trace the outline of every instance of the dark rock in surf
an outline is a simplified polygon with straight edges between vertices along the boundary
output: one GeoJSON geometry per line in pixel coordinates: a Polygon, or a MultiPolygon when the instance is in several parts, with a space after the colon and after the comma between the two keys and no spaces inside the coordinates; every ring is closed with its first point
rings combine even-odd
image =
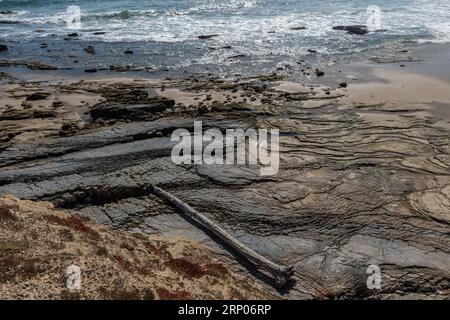
{"type": "Polygon", "coordinates": [[[3,52],[8,51],[8,47],[5,45],[0,45],[0,52],[3,52]]]}
{"type": "Polygon", "coordinates": [[[211,109],[212,111],[221,112],[231,111],[232,110],[231,106],[225,104],[220,102],[215,102],[211,104],[211,109]]]}
{"type": "Polygon", "coordinates": [[[335,26],[334,25],[333,30],[347,31],[348,34],[363,35],[369,33],[368,27],[363,25],[356,25],[352,26],[335,26]]]}
{"type": "Polygon", "coordinates": [[[83,49],[86,53],[94,55],[96,52],[95,48],[94,47],[89,45],[88,47],[87,45],[87,47],[83,49]]]}
{"type": "Polygon", "coordinates": [[[307,28],[303,26],[298,26],[296,27],[291,27],[290,30],[295,30],[293,31],[300,30],[304,30],[307,28]]]}
{"type": "Polygon", "coordinates": [[[325,75],[325,72],[321,70],[317,69],[316,68],[315,73],[317,77],[321,77],[325,75]]]}
{"type": "Polygon", "coordinates": [[[19,21],[5,20],[0,20],[0,24],[20,24],[20,23],[19,21]]]}
{"type": "Polygon", "coordinates": [[[78,132],[79,130],[79,128],[77,124],[75,123],[64,123],[61,127],[61,129],[58,134],[61,136],[65,137],[66,136],[70,136],[78,132]]]}
{"type": "Polygon", "coordinates": [[[202,35],[198,36],[198,39],[205,40],[209,39],[220,36],[217,34],[211,34],[209,35],[202,35]]]}
{"type": "Polygon", "coordinates": [[[213,46],[208,47],[208,49],[213,50],[224,49],[228,50],[232,48],[232,46],[228,45],[227,46],[217,47],[211,47],[213,46]]]}
{"type": "Polygon", "coordinates": [[[226,59],[234,59],[246,57],[246,55],[244,54],[238,54],[236,55],[230,56],[226,59]]]}

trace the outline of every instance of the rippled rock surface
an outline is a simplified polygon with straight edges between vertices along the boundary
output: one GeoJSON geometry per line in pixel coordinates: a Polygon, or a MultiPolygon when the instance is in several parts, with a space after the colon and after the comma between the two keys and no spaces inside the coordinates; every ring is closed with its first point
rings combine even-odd
{"type": "MultiPolygon", "coordinates": [[[[182,235],[203,242],[238,270],[251,273],[202,231],[149,191],[149,186],[155,183],[200,211],[236,238],[262,255],[278,263],[295,265],[294,283],[280,293],[289,298],[394,298],[402,296],[414,298],[449,298],[450,290],[450,132],[422,113],[420,108],[389,108],[382,105],[344,105],[340,99],[345,93],[345,89],[333,90],[316,87],[293,91],[280,90],[277,76],[225,80],[220,79],[183,81],[82,82],[50,87],[49,106],[33,105],[31,110],[18,106],[0,114],[0,194],[10,194],[23,199],[52,201],[59,208],[74,209],[96,221],[115,228],[174,237],[182,235]],[[178,128],[185,128],[192,132],[195,119],[203,120],[204,129],[251,128],[279,128],[281,161],[278,175],[263,177],[247,166],[174,165],[170,157],[172,148],[171,133],[178,128]],[[87,103],[74,107],[64,103],[51,104],[59,96],[74,92],[91,97],[95,103],[87,103]],[[366,285],[369,265],[378,265],[382,273],[382,290],[369,290],[366,285]],[[62,125],[73,123],[78,128],[60,136],[62,125]],[[49,117],[38,117],[32,110],[45,110],[49,117]]],[[[9,92],[17,97],[24,86],[9,92]]],[[[254,274],[258,281],[264,281],[264,277],[254,274]]]]}

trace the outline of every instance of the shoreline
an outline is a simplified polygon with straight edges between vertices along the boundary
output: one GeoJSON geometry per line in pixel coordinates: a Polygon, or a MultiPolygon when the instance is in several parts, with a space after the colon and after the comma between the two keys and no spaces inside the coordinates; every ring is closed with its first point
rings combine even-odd
{"type": "Polygon", "coordinates": [[[364,64],[339,64],[323,69],[325,76],[315,76],[311,65],[310,76],[297,78],[284,70],[254,77],[188,76],[184,79],[161,78],[151,79],[134,78],[135,73],[126,73],[126,78],[86,74],[86,78],[56,79],[53,71],[48,71],[50,81],[42,78],[1,85],[0,96],[0,195],[11,194],[22,199],[52,202],[57,208],[74,211],[110,228],[171,238],[180,236],[200,242],[214,252],[233,272],[250,277],[270,291],[267,283],[194,225],[185,220],[172,208],[144,192],[150,183],[160,185],[219,224],[242,243],[277,263],[295,265],[294,284],[284,292],[268,291],[289,299],[360,298],[364,299],[449,298],[450,290],[443,281],[450,276],[450,256],[447,251],[450,216],[450,98],[450,80],[444,70],[449,63],[442,59],[450,50],[450,45],[422,45],[385,59],[390,63],[364,64]],[[279,128],[281,133],[281,171],[270,180],[258,177],[245,167],[177,166],[170,161],[170,133],[177,128],[190,128],[197,117],[203,119],[206,128],[279,128]],[[382,265],[386,284],[381,291],[371,291],[365,287],[367,265],[382,265]],[[143,110],[135,107],[143,105],[158,107],[143,110]],[[413,280],[417,282],[415,288],[407,285],[413,280]]]}

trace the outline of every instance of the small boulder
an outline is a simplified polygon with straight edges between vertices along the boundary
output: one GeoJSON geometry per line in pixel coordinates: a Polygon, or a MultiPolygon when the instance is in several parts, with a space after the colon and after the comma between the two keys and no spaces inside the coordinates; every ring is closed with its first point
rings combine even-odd
{"type": "Polygon", "coordinates": [[[335,26],[334,25],[333,30],[336,30],[347,31],[348,34],[363,35],[369,33],[368,27],[363,25],[355,25],[353,26],[335,26]]]}
{"type": "Polygon", "coordinates": [[[205,40],[209,39],[220,36],[217,34],[211,34],[209,35],[202,35],[198,36],[198,39],[205,40]]]}
{"type": "Polygon", "coordinates": [[[293,31],[300,30],[304,30],[307,28],[303,26],[298,26],[296,27],[291,27],[290,30],[295,30],[293,31]]]}
{"type": "Polygon", "coordinates": [[[236,55],[235,55],[227,57],[227,59],[232,59],[243,58],[247,56],[244,54],[238,54],[236,55]]]}
{"type": "Polygon", "coordinates": [[[8,51],[8,47],[5,45],[0,45],[0,52],[3,52],[8,51]]]}
{"type": "Polygon", "coordinates": [[[43,100],[50,96],[50,93],[42,92],[36,92],[27,96],[26,99],[28,101],[32,101],[43,100]]]}
{"type": "Polygon", "coordinates": [[[316,68],[315,73],[317,77],[321,77],[325,75],[325,72],[318,69],[317,70],[316,68]]]}
{"type": "Polygon", "coordinates": [[[61,127],[61,128],[58,134],[61,136],[70,136],[74,134],[80,130],[80,129],[76,123],[64,123],[61,127]]]}
{"type": "Polygon", "coordinates": [[[85,48],[84,49],[85,52],[89,54],[93,54],[93,56],[96,52],[94,47],[90,45],[85,48]]]}
{"type": "Polygon", "coordinates": [[[219,112],[223,112],[230,111],[233,109],[229,106],[224,104],[224,103],[219,102],[215,102],[211,104],[211,111],[219,112]]]}

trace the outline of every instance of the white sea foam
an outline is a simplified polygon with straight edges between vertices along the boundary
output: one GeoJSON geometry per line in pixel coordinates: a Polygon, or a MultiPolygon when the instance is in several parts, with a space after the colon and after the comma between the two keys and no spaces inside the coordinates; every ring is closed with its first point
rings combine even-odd
{"type": "MultiPolygon", "coordinates": [[[[342,32],[331,31],[333,26],[338,25],[367,24],[367,6],[374,3],[368,0],[355,1],[322,0],[324,1],[288,0],[281,2],[274,0],[193,0],[177,1],[173,0],[150,2],[139,0],[134,1],[94,2],[80,0],[82,27],[80,34],[82,38],[115,42],[122,41],[193,42],[199,35],[216,33],[221,36],[210,40],[211,45],[233,45],[240,53],[253,55],[282,54],[295,56],[306,52],[308,48],[326,52],[339,51],[347,49],[358,51],[387,39],[398,39],[409,38],[419,41],[450,41],[450,4],[448,0],[378,1],[382,14],[382,28],[389,31],[362,37],[351,37],[342,32]],[[105,31],[104,35],[92,35],[86,30],[99,29],[105,31]],[[305,26],[306,30],[291,30],[299,26],[305,26]]],[[[12,5],[11,10],[18,12],[13,15],[1,15],[0,19],[21,23],[17,25],[0,25],[2,37],[26,39],[51,33],[65,35],[66,5],[65,1],[52,1],[47,11],[43,5],[25,10],[19,5],[20,1],[7,0],[5,4],[12,5]],[[45,34],[37,34],[31,31],[38,28],[47,30],[45,34]]],[[[28,3],[37,5],[41,2],[24,1],[28,3]]]]}

